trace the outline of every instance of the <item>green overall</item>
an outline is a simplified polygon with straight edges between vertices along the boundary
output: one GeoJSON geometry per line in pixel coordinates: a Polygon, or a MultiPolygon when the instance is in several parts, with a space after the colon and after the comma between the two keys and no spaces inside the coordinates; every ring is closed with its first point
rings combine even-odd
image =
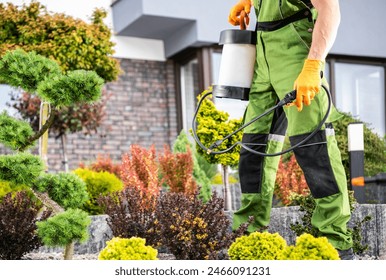
{"type": "MultiPolygon", "coordinates": [[[[259,28],[257,28],[257,41],[255,71],[248,103],[243,122],[247,122],[274,106],[276,102],[293,89],[294,82],[301,71],[310,48],[316,10],[307,6],[302,0],[253,0],[259,28]],[[266,23],[277,23],[303,10],[307,14],[303,18],[269,30],[264,29],[266,23]]],[[[337,249],[344,250],[352,247],[352,238],[347,228],[347,224],[351,216],[349,204],[346,176],[331,122],[337,120],[340,116],[333,106],[330,113],[328,120],[321,130],[305,144],[294,150],[296,158],[304,173],[307,183],[316,202],[316,206],[312,219],[312,223],[330,242],[337,249]]],[[[310,106],[304,106],[302,111],[298,112],[296,106],[288,107],[264,117],[246,128],[243,134],[243,142],[250,144],[250,148],[267,153],[281,152],[286,132],[292,145],[298,143],[313,131],[324,116],[328,105],[328,97],[323,90],[315,96],[310,106]]],[[[254,217],[254,222],[249,228],[250,232],[269,226],[273,194],[277,170],[280,157],[262,157],[241,149],[240,154],[239,171],[242,194],[241,199],[241,207],[234,213],[233,224],[234,229],[248,220],[249,215],[254,217]]],[[[323,78],[323,84],[327,85],[327,81],[323,78]]]]}

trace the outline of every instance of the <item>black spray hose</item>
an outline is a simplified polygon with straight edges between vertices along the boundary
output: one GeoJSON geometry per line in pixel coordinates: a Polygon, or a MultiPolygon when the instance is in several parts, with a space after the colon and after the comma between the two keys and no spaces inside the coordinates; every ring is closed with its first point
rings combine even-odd
{"type": "Polygon", "coordinates": [[[278,102],[275,106],[269,109],[262,114],[254,118],[253,119],[222,139],[217,141],[212,144],[209,148],[204,146],[199,139],[197,135],[197,125],[196,121],[197,115],[203,101],[208,95],[212,94],[212,92],[205,93],[201,99],[200,99],[193,117],[192,128],[193,136],[197,144],[204,150],[209,154],[222,154],[231,151],[235,146],[239,145],[249,152],[262,156],[269,157],[282,155],[292,151],[300,146],[304,144],[316,134],[322,127],[326,121],[329,115],[331,108],[332,100],[330,92],[326,86],[322,85],[327,94],[328,98],[328,107],[325,115],[313,132],[301,141],[288,149],[284,150],[280,152],[268,154],[269,153],[263,153],[253,150],[243,143],[239,141],[234,143],[232,146],[227,149],[219,151],[212,151],[215,149],[232,136],[251,124],[270,113],[276,109],[292,102],[296,99],[296,89],[286,94],[284,98],[278,102]]]}

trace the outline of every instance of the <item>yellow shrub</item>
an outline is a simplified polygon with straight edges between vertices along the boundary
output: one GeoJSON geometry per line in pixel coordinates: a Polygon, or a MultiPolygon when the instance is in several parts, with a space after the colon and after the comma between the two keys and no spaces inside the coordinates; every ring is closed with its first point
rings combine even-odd
{"type": "Polygon", "coordinates": [[[328,241],[327,237],[319,237],[317,238],[309,234],[303,234],[297,238],[295,246],[289,246],[282,251],[280,258],[284,260],[340,260],[339,255],[337,250],[328,241]]]}
{"type": "Polygon", "coordinates": [[[21,191],[27,191],[30,197],[33,196],[32,192],[27,189],[29,188],[25,185],[19,184],[15,184],[11,182],[7,181],[4,181],[0,180],[0,202],[2,201],[6,194],[11,193],[9,192],[15,193],[21,191]]]}
{"type": "Polygon", "coordinates": [[[286,241],[277,233],[272,234],[267,232],[254,232],[248,236],[244,236],[236,239],[236,241],[229,247],[228,254],[231,260],[339,260],[339,256],[338,252],[328,241],[327,237],[315,237],[309,234],[303,234],[296,239],[296,244],[293,246],[287,246],[286,241]]]}
{"type": "Polygon", "coordinates": [[[145,239],[136,237],[129,238],[122,238],[116,237],[107,242],[107,246],[99,253],[98,259],[101,260],[157,260],[158,251],[150,246],[145,245],[146,241],[145,239]]]}
{"type": "Polygon", "coordinates": [[[282,250],[286,247],[286,241],[277,233],[272,234],[267,232],[254,232],[249,235],[237,238],[235,242],[231,245],[228,251],[228,254],[231,260],[276,260],[280,254],[282,250]]]}
{"type": "Polygon", "coordinates": [[[92,215],[102,214],[102,208],[98,205],[97,200],[101,195],[106,195],[123,189],[123,184],[121,180],[115,175],[111,173],[104,171],[98,172],[87,169],[79,168],[73,172],[77,175],[86,183],[87,191],[90,199],[82,206],[82,209],[86,211],[92,215]]]}

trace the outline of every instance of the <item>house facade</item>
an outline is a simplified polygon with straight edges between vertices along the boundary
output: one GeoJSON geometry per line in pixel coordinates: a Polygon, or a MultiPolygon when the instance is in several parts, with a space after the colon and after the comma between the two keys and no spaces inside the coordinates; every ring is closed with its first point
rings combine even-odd
{"type": "MultiPolygon", "coordinates": [[[[130,146],[135,144],[147,147],[153,145],[160,150],[166,145],[172,145],[181,130],[189,131],[197,101],[196,96],[209,86],[216,83],[221,57],[222,48],[218,45],[219,35],[222,30],[235,28],[227,22],[229,10],[237,0],[116,0],[108,3],[116,47],[115,57],[119,60],[122,72],[117,81],[106,84],[105,90],[111,95],[106,108],[107,112],[105,122],[95,134],[86,136],[80,133],[67,136],[67,150],[69,169],[74,169],[82,162],[86,163],[94,160],[99,154],[108,155],[115,160],[120,160],[123,153],[129,152],[130,146]]],[[[386,93],[385,89],[386,45],[386,34],[383,30],[386,25],[386,20],[382,13],[386,8],[386,1],[382,0],[363,1],[359,0],[340,0],[342,19],[336,41],[327,59],[326,76],[330,83],[333,100],[338,109],[351,114],[370,124],[379,135],[386,135],[386,93]]],[[[51,170],[63,170],[60,138],[49,137],[49,166],[51,170]]],[[[215,99],[216,106],[226,111],[234,118],[241,117],[246,105],[246,101],[215,99]]],[[[250,28],[254,26],[255,20],[252,14],[250,28]]]]}

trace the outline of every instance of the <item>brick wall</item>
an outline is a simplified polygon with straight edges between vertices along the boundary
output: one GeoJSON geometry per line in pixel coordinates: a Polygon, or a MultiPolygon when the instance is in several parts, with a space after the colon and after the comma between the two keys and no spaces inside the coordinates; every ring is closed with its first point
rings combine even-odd
{"type": "MultiPolygon", "coordinates": [[[[138,144],[144,147],[149,147],[154,144],[157,149],[162,149],[164,144],[172,144],[177,135],[177,117],[173,62],[169,61],[165,62],[124,59],[120,61],[122,72],[117,81],[106,84],[105,89],[111,96],[107,104],[107,113],[105,121],[96,134],[87,137],[81,133],[67,135],[67,153],[70,170],[77,168],[81,161],[86,163],[95,159],[98,154],[109,154],[114,160],[120,160],[123,153],[128,152],[131,144],[138,144]]],[[[63,170],[61,148],[61,140],[50,137],[49,142],[49,171],[55,171],[63,170]]],[[[0,153],[7,153],[7,149],[0,149],[0,153]]]]}

